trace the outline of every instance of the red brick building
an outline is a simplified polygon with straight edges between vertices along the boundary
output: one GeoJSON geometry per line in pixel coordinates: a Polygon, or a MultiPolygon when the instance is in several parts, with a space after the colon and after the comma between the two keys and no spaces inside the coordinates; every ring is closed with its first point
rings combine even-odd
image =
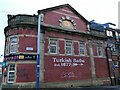
{"type": "Polygon", "coordinates": [[[27,81],[30,84],[35,83],[36,75],[35,77],[36,69],[36,61],[37,43],[37,18],[36,16],[28,15],[8,15],[8,25],[5,29],[4,31],[5,33],[5,52],[4,61],[6,61],[7,67],[7,77],[6,82],[3,82],[3,85],[7,84],[11,84],[16,85],[25,84],[25,86],[27,81]]]}
{"type": "MultiPolygon", "coordinates": [[[[41,55],[40,78],[40,83],[41,87],[75,87],[82,86],[97,85],[101,85],[110,84],[109,71],[106,56],[105,50],[106,46],[106,37],[105,33],[98,30],[90,29],[89,27],[90,23],[81,15],[73,8],[68,4],[58,6],[41,10],[38,10],[38,12],[41,16],[41,55]]],[[[5,44],[5,60],[7,63],[7,83],[4,83],[4,85],[9,85],[10,82],[12,86],[22,87],[30,85],[32,87],[34,87],[36,78],[36,66],[37,44],[37,16],[35,15],[14,15],[16,16],[9,15],[8,18],[8,25],[5,29],[5,35],[6,39],[5,44]]]]}

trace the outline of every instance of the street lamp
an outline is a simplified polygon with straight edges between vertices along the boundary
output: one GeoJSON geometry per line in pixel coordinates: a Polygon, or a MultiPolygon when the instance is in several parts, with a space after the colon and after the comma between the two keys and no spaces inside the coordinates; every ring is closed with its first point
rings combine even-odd
{"type": "Polygon", "coordinates": [[[41,17],[39,13],[38,15],[38,34],[37,47],[37,58],[36,71],[36,90],[39,90],[39,84],[40,70],[40,30],[41,32],[40,28],[41,24],[40,25],[41,21],[40,19],[41,17]]]}

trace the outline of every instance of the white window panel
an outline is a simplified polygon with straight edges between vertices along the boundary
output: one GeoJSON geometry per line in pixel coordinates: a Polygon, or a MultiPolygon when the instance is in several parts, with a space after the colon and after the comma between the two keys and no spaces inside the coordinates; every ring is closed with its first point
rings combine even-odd
{"type": "Polygon", "coordinates": [[[85,56],[85,42],[81,41],[80,40],[79,47],[79,52],[81,56],[85,56]]]}
{"type": "Polygon", "coordinates": [[[10,53],[16,53],[18,49],[18,41],[17,37],[11,37],[10,40],[10,53]]]}
{"type": "Polygon", "coordinates": [[[65,49],[66,56],[67,55],[72,55],[73,48],[72,41],[70,40],[66,40],[65,49]]]}
{"type": "Polygon", "coordinates": [[[103,50],[102,43],[97,43],[97,54],[99,57],[103,57],[103,50]]]}
{"type": "Polygon", "coordinates": [[[15,64],[9,64],[8,67],[8,77],[7,82],[10,83],[14,83],[15,81],[15,64]]]}
{"type": "Polygon", "coordinates": [[[57,48],[58,49],[57,39],[54,39],[50,38],[49,41],[49,50],[50,54],[57,54],[57,50],[58,52],[57,48]]]}

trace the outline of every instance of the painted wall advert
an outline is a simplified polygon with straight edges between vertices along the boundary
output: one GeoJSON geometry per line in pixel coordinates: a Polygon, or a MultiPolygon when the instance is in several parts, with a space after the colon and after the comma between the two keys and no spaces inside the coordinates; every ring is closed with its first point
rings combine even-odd
{"type": "Polygon", "coordinates": [[[80,57],[79,59],[73,58],[60,58],[52,57],[53,63],[54,63],[54,67],[72,67],[79,66],[83,66],[85,62],[85,60],[82,60],[80,57]]]}

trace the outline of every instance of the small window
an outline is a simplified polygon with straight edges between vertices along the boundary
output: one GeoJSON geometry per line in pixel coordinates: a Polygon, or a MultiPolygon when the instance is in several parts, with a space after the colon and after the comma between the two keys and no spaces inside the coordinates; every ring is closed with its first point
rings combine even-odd
{"type": "Polygon", "coordinates": [[[119,66],[118,61],[114,61],[114,67],[118,68],[117,67],[119,66]]]}
{"type": "Polygon", "coordinates": [[[57,54],[57,50],[58,44],[57,43],[57,39],[49,39],[49,52],[52,54],[57,54]]]}
{"type": "Polygon", "coordinates": [[[81,56],[85,56],[85,42],[81,41],[80,40],[79,47],[79,52],[81,56]]]}
{"type": "Polygon", "coordinates": [[[103,55],[103,50],[102,43],[98,43],[97,46],[97,55],[100,57],[104,56],[103,55]]]}
{"type": "Polygon", "coordinates": [[[14,83],[15,79],[15,64],[10,64],[8,67],[8,81],[7,79],[8,83],[14,83]]]}
{"type": "Polygon", "coordinates": [[[67,55],[72,55],[72,50],[73,52],[72,47],[73,49],[72,45],[72,41],[68,40],[67,40],[65,46],[65,51],[67,55]]]}
{"type": "Polygon", "coordinates": [[[10,53],[16,53],[18,49],[18,42],[17,37],[13,37],[11,38],[10,39],[10,53]]]}
{"type": "Polygon", "coordinates": [[[115,44],[111,44],[111,51],[115,52],[116,50],[115,44]]]}
{"type": "Polygon", "coordinates": [[[107,36],[113,37],[113,35],[112,31],[108,31],[107,29],[106,34],[107,32],[107,36]]]}

